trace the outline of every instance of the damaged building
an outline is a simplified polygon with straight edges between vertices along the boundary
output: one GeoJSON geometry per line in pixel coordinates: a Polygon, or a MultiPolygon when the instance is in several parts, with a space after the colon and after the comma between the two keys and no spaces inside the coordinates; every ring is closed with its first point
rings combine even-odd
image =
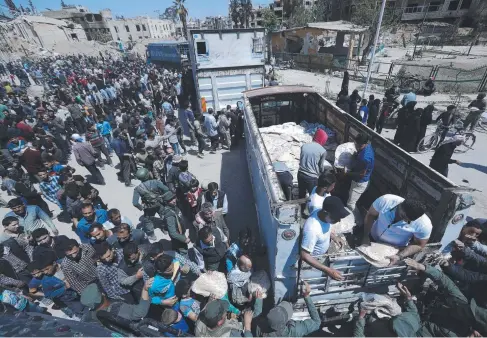
{"type": "Polygon", "coordinates": [[[79,25],[61,20],[54,19],[41,16],[32,16],[22,15],[10,21],[1,23],[0,26],[5,34],[4,37],[10,45],[18,45],[18,40],[26,42],[30,44],[38,45],[46,49],[50,49],[55,45],[70,41],[79,41],[88,39],[82,27],[79,25]]]}
{"type": "Polygon", "coordinates": [[[107,42],[113,40],[112,35],[108,21],[112,19],[111,11],[107,9],[103,10],[98,13],[94,13],[84,6],[73,6],[65,6],[60,10],[51,10],[42,12],[42,15],[50,18],[68,20],[76,24],[81,25],[85,32],[88,40],[94,40],[102,42],[107,42]]]}
{"type": "Polygon", "coordinates": [[[303,27],[298,27],[277,32],[272,33],[271,43],[273,53],[278,56],[283,53],[296,54],[307,56],[319,56],[323,59],[319,63],[326,62],[344,64],[349,60],[359,55],[369,38],[367,32],[369,27],[355,25],[349,22],[343,21],[334,21],[330,22],[322,22],[310,23],[303,27]]]}

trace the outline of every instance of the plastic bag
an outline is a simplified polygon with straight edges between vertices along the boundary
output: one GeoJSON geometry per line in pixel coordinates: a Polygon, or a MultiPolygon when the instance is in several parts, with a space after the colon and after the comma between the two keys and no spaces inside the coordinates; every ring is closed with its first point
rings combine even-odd
{"type": "Polygon", "coordinates": [[[345,168],[350,169],[353,165],[354,160],[354,156],[357,152],[355,145],[353,142],[347,142],[349,143],[344,143],[340,145],[336,148],[335,155],[335,160],[334,164],[336,168],[345,168]]]}

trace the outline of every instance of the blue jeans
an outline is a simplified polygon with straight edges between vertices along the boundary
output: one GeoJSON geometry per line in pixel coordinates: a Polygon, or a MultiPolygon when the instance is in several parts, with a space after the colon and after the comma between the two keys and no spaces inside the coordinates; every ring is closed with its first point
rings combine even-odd
{"type": "Polygon", "coordinates": [[[106,145],[110,154],[111,152],[112,154],[113,150],[111,146],[111,136],[109,133],[108,135],[104,135],[103,137],[106,145]]]}
{"type": "Polygon", "coordinates": [[[177,143],[170,143],[172,148],[173,148],[174,152],[174,154],[179,155],[181,154],[180,150],[179,143],[175,142],[177,143]]]}
{"type": "Polygon", "coordinates": [[[27,312],[44,313],[45,311],[45,309],[34,303],[29,301],[24,311],[27,312]]]}

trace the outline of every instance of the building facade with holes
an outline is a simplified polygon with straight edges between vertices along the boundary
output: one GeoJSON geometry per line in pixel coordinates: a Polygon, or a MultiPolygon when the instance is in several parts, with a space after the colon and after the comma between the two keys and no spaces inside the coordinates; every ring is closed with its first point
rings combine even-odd
{"type": "Polygon", "coordinates": [[[210,30],[191,30],[189,46],[194,81],[198,98],[206,104],[200,104],[200,109],[204,111],[204,106],[213,108],[217,111],[229,105],[236,107],[238,101],[243,99],[242,91],[263,87],[264,83],[266,50],[265,37],[265,29],[254,29],[210,30]]]}
{"type": "Polygon", "coordinates": [[[474,16],[481,3],[487,0],[402,0],[402,14],[401,19],[402,21],[411,22],[426,20],[436,20],[450,22],[452,23],[461,18],[463,18],[468,15],[474,16]]]}
{"type": "Polygon", "coordinates": [[[112,16],[111,12],[108,8],[97,13],[92,12],[87,8],[83,6],[73,6],[65,6],[60,10],[51,10],[42,12],[42,15],[49,18],[69,20],[75,24],[79,24],[84,30],[88,40],[95,40],[103,42],[107,42],[113,40],[108,23],[112,16]]]}
{"type": "Polygon", "coordinates": [[[142,39],[159,39],[168,40],[176,37],[176,27],[173,21],[156,19],[148,17],[137,17],[135,18],[126,18],[111,20],[108,23],[114,40],[127,41],[136,41],[142,39]]]}

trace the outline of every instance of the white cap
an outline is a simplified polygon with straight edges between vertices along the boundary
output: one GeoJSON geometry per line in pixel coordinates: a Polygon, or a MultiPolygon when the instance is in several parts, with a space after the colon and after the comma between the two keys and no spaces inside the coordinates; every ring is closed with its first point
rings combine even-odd
{"type": "Polygon", "coordinates": [[[72,134],[71,139],[77,142],[82,142],[83,139],[82,138],[79,134],[72,134]]]}

